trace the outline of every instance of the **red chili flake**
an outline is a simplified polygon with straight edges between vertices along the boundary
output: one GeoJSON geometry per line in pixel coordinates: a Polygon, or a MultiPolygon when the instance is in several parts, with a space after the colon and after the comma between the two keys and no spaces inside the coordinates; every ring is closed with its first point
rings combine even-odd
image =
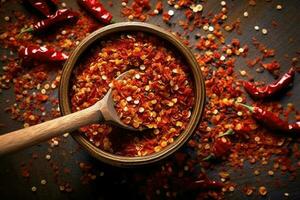
{"type": "Polygon", "coordinates": [[[274,60],[272,62],[268,63],[261,63],[261,66],[267,70],[271,72],[275,72],[273,71],[280,69],[280,65],[278,61],[274,60]]]}
{"type": "Polygon", "coordinates": [[[249,67],[253,67],[258,63],[260,62],[261,58],[260,57],[256,57],[256,58],[249,60],[247,60],[247,64],[249,67]]]}
{"type": "Polygon", "coordinates": [[[158,1],[156,4],[155,9],[156,11],[157,9],[158,13],[161,13],[163,10],[163,5],[162,1],[158,1]]]}
{"type": "Polygon", "coordinates": [[[248,0],[249,5],[251,6],[255,6],[256,4],[256,0],[248,0]]]}
{"type": "Polygon", "coordinates": [[[188,8],[185,12],[185,15],[187,19],[191,21],[194,17],[193,11],[189,9],[188,8]]]}
{"type": "Polygon", "coordinates": [[[162,17],[164,22],[169,23],[169,22],[171,18],[171,16],[167,13],[169,12],[165,12],[163,13],[163,17],[162,17]]]}
{"type": "Polygon", "coordinates": [[[37,92],[36,97],[37,100],[42,102],[47,101],[49,96],[44,94],[38,93],[37,92]]]}
{"type": "Polygon", "coordinates": [[[147,15],[144,13],[152,8],[151,7],[149,0],[134,0],[131,4],[131,6],[129,7],[127,6],[121,9],[123,10],[121,11],[123,15],[128,17],[131,20],[135,18],[135,19],[139,19],[140,21],[144,21],[147,19],[147,15]]]}
{"type": "Polygon", "coordinates": [[[278,27],[278,23],[274,20],[273,19],[271,23],[274,28],[277,28],[278,27]]]}

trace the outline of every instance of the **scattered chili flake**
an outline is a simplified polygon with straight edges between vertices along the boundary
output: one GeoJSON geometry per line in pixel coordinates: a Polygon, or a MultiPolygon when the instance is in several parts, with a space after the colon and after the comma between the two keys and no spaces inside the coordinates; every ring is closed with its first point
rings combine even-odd
{"type": "Polygon", "coordinates": [[[271,72],[275,72],[273,71],[280,69],[280,65],[278,61],[276,60],[271,61],[273,62],[265,63],[261,63],[261,66],[267,70],[271,72]]]}

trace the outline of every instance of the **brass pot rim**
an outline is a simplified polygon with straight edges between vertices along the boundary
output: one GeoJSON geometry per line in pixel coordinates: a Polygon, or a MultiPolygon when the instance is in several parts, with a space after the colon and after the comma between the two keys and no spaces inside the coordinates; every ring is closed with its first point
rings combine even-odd
{"type": "Polygon", "coordinates": [[[82,41],[79,44],[72,53],[62,69],[62,74],[59,89],[59,101],[61,113],[62,115],[71,114],[71,109],[69,96],[70,80],[73,69],[76,65],[78,59],[87,48],[95,42],[108,35],[123,32],[132,32],[132,31],[149,33],[167,41],[173,45],[186,61],[187,65],[191,68],[194,83],[195,103],[191,116],[190,121],[184,132],[179,135],[172,144],[170,144],[159,152],[140,157],[133,157],[121,156],[109,153],[102,150],[93,145],[85,136],[77,131],[71,133],[72,137],[94,157],[108,164],[121,167],[128,167],[144,165],[157,162],[167,157],[172,154],[182,146],[190,138],[200,122],[204,108],[205,100],[205,86],[203,77],[199,66],[193,54],[188,47],[183,44],[171,33],[157,26],[151,24],[140,22],[120,22],[122,23],[117,23],[106,26],[95,31],[88,36],[82,41]]]}

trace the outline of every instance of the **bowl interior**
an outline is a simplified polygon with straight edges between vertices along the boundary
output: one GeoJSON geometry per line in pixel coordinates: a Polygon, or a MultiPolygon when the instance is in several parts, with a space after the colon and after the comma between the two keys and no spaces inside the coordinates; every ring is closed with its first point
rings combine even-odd
{"type": "Polygon", "coordinates": [[[134,166],[148,164],[156,162],[170,155],[183,145],[190,137],[193,133],[200,121],[204,107],[205,99],[205,89],[203,77],[199,66],[190,50],[184,45],[172,34],[154,25],[138,22],[125,22],[121,23],[118,23],[106,26],[94,32],[85,38],[77,47],[73,52],[64,66],[63,69],[59,91],[59,101],[62,115],[66,115],[71,113],[71,105],[69,96],[70,80],[73,71],[78,61],[87,49],[100,40],[113,34],[125,32],[142,32],[154,35],[159,38],[165,40],[172,45],[185,61],[188,67],[190,67],[193,82],[195,98],[195,104],[188,124],[186,128],[175,140],[172,144],[170,144],[159,152],[140,157],[135,157],[121,156],[109,153],[102,150],[90,143],[86,137],[78,131],[72,133],[73,138],[86,149],[89,153],[103,162],[117,166],[134,166]]]}

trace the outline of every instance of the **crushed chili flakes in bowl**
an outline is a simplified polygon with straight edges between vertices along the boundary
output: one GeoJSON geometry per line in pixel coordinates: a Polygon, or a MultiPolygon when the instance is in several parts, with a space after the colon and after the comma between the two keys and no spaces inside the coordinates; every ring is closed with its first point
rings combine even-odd
{"type": "Polygon", "coordinates": [[[113,40],[102,40],[100,45],[88,53],[88,57],[84,62],[80,63],[78,69],[76,70],[71,93],[72,110],[75,111],[86,108],[92,105],[102,98],[107,92],[110,87],[114,86],[113,97],[116,104],[116,109],[120,116],[121,120],[125,123],[137,128],[144,126],[148,128],[143,134],[137,133],[120,133],[121,131],[116,128],[106,124],[94,124],[80,129],[93,144],[103,150],[120,155],[129,156],[144,156],[159,151],[175,140],[187,126],[194,103],[194,96],[192,82],[188,68],[179,56],[167,48],[163,41],[154,36],[138,32],[136,33],[119,35],[115,36],[113,40]],[[113,81],[117,76],[130,69],[138,69],[132,71],[132,76],[125,77],[125,79],[117,81],[113,81]]]}
{"type": "Polygon", "coordinates": [[[192,108],[194,100],[193,95],[192,88],[189,80],[185,73],[181,68],[180,63],[175,63],[176,59],[168,54],[166,49],[164,47],[162,53],[163,55],[158,61],[147,66],[143,65],[139,68],[145,69],[140,71],[130,71],[128,76],[121,80],[113,80],[113,98],[116,104],[116,108],[123,122],[136,128],[142,128],[144,127],[154,129],[154,134],[164,134],[168,139],[178,135],[186,126],[189,120],[190,115],[188,114],[192,108]],[[165,58],[170,58],[168,62],[165,58]]]}

